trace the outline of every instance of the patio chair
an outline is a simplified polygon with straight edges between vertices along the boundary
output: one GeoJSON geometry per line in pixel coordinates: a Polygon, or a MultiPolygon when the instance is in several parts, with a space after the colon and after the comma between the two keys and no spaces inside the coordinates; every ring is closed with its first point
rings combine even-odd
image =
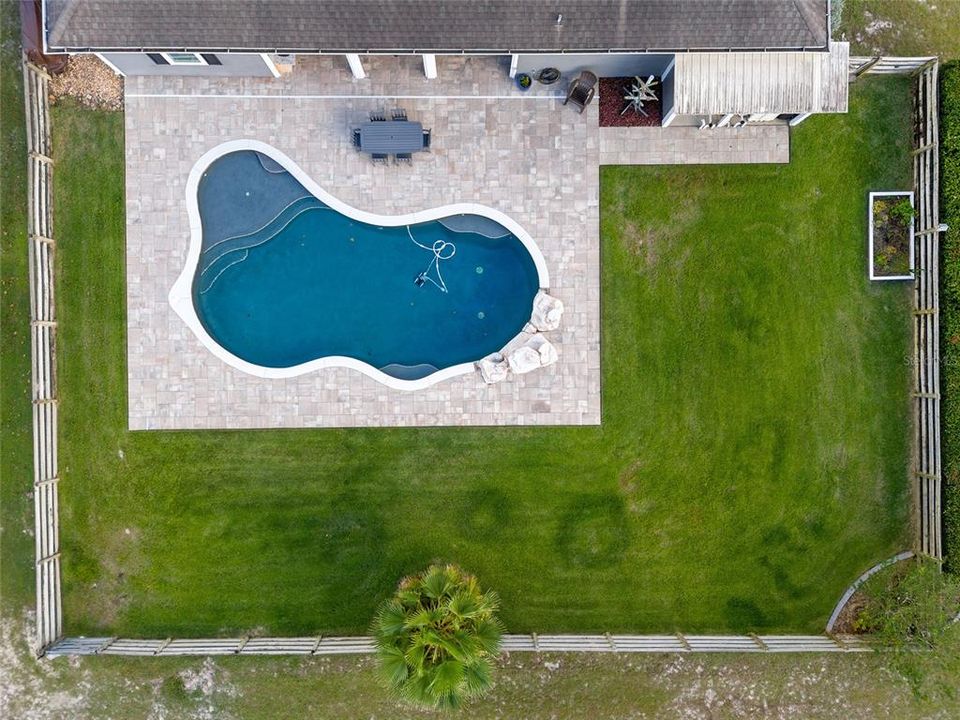
{"type": "Polygon", "coordinates": [[[395,157],[397,164],[411,164],[412,160],[412,153],[397,153],[395,157]]]}
{"type": "Polygon", "coordinates": [[[423,147],[425,150],[429,150],[431,146],[431,129],[423,129],[423,147]]]}
{"type": "Polygon", "coordinates": [[[592,100],[595,94],[598,77],[594,73],[587,71],[582,71],[579,76],[570,85],[565,99],[563,105],[572,104],[578,108],[578,112],[582,114],[585,108],[592,100]]]}
{"type": "Polygon", "coordinates": [[[393,121],[407,121],[407,114],[405,110],[400,108],[392,110],[391,117],[393,121]]]}
{"type": "Polygon", "coordinates": [[[353,147],[359,150],[361,147],[361,133],[359,128],[355,128],[352,132],[352,143],[353,147]]]}
{"type": "Polygon", "coordinates": [[[375,164],[387,164],[388,158],[388,154],[373,153],[371,156],[372,162],[375,164]]]}
{"type": "Polygon", "coordinates": [[[386,117],[384,113],[379,111],[371,111],[369,114],[370,122],[377,122],[386,121],[386,117]]]}

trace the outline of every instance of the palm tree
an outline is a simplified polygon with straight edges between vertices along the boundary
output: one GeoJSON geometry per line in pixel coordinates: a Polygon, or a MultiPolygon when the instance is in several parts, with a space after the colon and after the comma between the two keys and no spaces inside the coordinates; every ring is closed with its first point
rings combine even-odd
{"type": "Polygon", "coordinates": [[[479,697],[490,688],[493,659],[498,655],[503,628],[496,616],[500,600],[494,591],[481,591],[477,579],[454,565],[433,565],[421,573],[402,579],[394,596],[380,606],[372,627],[381,668],[386,681],[405,699],[424,705],[442,708],[458,708],[464,699],[479,697]]]}

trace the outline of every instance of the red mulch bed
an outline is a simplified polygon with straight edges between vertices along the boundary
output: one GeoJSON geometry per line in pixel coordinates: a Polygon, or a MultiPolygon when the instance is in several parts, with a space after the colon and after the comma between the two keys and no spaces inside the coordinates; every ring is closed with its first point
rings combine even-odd
{"type": "Polygon", "coordinates": [[[624,98],[634,81],[633,77],[605,77],[599,79],[599,123],[601,127],[618,127],[661,126],[661,88],[658,76],[654,90],[658,96],[657,101],[648,101],[644,103],[645,116],[631,109],[621,115],[628,102],[624,98]]]}

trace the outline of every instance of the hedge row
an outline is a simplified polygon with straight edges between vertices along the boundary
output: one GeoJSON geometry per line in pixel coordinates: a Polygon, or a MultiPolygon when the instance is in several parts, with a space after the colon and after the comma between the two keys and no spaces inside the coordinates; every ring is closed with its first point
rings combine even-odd
{"type": "Polygon", "coordinates": [[[947,566],[954,572],[960,572],[960,61],[955,61],[942,68],[941,157],[941,221],[949,225],[950,229],[943,237],[941,276],[941,312],[942,414],[942,447],[945,476],[944,518],[945,552],[947,566]]]}

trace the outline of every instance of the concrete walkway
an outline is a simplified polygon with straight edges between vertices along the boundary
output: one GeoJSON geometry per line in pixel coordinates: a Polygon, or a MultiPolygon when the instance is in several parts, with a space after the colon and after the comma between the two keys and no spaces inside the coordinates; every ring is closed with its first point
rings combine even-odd
{"type": "Polygon", "coordinates": [[[702,130],[692,126],[667,127],[599,128],[600,165],[734,164],[755,163],[789,163],[789,126],[785,124],[772,125],[748,125],[738,129],[728,127],[702,130]]]}

